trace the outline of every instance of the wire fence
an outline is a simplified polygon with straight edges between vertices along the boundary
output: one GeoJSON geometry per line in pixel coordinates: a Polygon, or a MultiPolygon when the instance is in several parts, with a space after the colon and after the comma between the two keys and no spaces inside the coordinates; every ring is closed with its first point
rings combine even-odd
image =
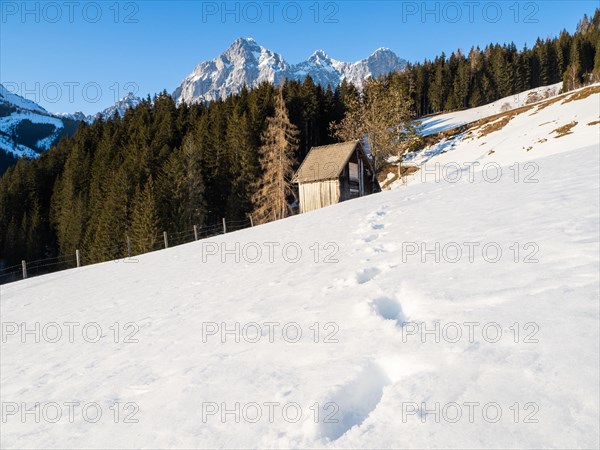
{"type": "Polygon", "coordinates": [[[156,251],[239,230],[253,226],[252,218],[244,220],[230,221],[223,219],[221,223],[200,227],[194,225],[192,229],[176,232],[163,232],[147,240],[152,242],[151,249],[146,252],[136,252],[136,244],[127,235],[122,242],[103,249],[103,255],[111,255],[103,258],[96,255],[91,259],[84,251],[74,250],[73,255],[65,255],[40,259],[32,261],[23,260],[21,263],[7,267],[0,267],[0,285],[24,279],[68,269],[84,266],[87,261],[102,262],[130,258],[145,253],[156,251]]]}

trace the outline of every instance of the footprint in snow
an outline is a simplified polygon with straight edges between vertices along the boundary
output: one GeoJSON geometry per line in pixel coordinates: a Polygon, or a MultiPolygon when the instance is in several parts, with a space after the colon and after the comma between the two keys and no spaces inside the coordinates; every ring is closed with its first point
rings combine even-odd
{"type": "Polygon", "coordinates": [[[396,322],[396,326],[402,327],[402,325],[406,320],[400,302],[396,298],[387,296],[383,296],[373,299],[370,303],[371,310],[385,320],[391,320],[396,322]]]}
{"type": "Polygon", "coordinates": [[[319,427],[319,434],[321,438],[331,442],[338,439],[355,426],[360,426],[376,408],[382,398],[384,388],[391,382],[387,374],[377,362],[371,361],[363,366],[357,374],[341,386],[336,386],[322,404],[330,406],[322,413],[334,420],[323,420],[319,427]]]}
{"type": "Polygon", "coordinates": [[[370,281],[376,277],[381,271],[378,268],[374,267],[369,267],[371,268],[367,268],[360,271],[356,274],[356,282],[359,284],[364,284],[370,281]]]}

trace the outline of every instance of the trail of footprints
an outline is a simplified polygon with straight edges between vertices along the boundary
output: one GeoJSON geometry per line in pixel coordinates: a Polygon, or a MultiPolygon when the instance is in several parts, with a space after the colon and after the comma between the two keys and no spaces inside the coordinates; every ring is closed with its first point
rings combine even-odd
{"type": "MultiPolygon", "coordinates": [[[[354,426],[361,425],[376,408],[382,398],[384,388],[398,379],[385,369],[386,365],[382,362],[374,359],[365,363],[359,373],[348,382],[335,390],[327,401],[332,402],[339,406],[339,410],[336,423],[324,423],[320,425],[320,436],[330,442],[339,439],[354,426]]],[[[376,265],[372,263],[370,256],[376,256],[396,249],[390,244],[384,244],[376,242],[386,233],[387,224],[385,221],[387,205],[367,217],[366,223],[359,227],[355,233],[360,236],[356,242],[359,248],[366,246],[364,250],[367,256],[360,261],[366,264],[351,277],[338,281],[338,287],[342,287],[367,285],[376,280],[379,275],[393,267],[385,264],[376,265]]],[[[370,310],[382,319],[395,321],[396,326],[400,328],[405,320],[400,301],[393,295],[380,294],[367,301],[370,310]]]]}

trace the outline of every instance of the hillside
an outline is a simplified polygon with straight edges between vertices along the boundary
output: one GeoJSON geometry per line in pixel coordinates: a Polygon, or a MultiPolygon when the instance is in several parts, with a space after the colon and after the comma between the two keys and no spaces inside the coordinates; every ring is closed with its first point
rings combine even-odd
{"type": "MultiPolygon", "coordinates": [[[[525,162],[547,155],[563,152],[565,148],[577,147],[582,142],[592,145],[600,145],[600,84],[596,84],[560,95],[559,85],[536,88],[480,107],[428,117],[421,122],[422,131],[425,136],[426,147],[418,151],[406,154],[403,160],[404,169],[412,173],[398,182],[397,169],[389,173],[382,185],[387,188],[439,178],[460,180],[462,176],[468,177],[470,172],[489,171],[489,177],[495,177],[496,166],[509,166],[518,161],[525,162]]],[[[520,175],[527,176],[527,172],[520,175]]]]}
{"type": "Polygon", "coordinates": [[[16,163],[20,157],[35,158],[55,144],[59,138],[65,135],[73,135],[79,122],[66,117],[55,117],[35,102],[12,93],[0,83],[0,175],[10,166],[16,163]]]}
{"type": "Polygon", "coordinates": [[[58,142],[61,137],[71,136],[75,133],[80,122],[92,123],[94,119],[99,117],[105,120],[112,118],[116,111],[122,118],[127,109],[137,106],[142,99],[129,93],[113,105],[93,115],[85,115],[81,112],[52,114],[36,103],[11,92],[0,83],[0,177],[8,167],[12,166],[21,158],[35,159],[58,142]]]}
{"type": "Polygon", "coordinates": [[[173,447],[232,448],[298,447],[353,448],[599,448],[599,251],[600,171],[599,96],[596,86],[500,115],[442,136],[432,136],[432,146],[413,156],[414,165],[439,162],[453,172],[453,162],[495,162],[502,170],[499,178],[478,169],[472,177],[419,179],[420,170],[408,185],[299,216],[138,257],[134,260],[102,263],[0,286],[0,305],[3,324],[1,389],[3,402],[15,402],[13,414],[5,414],[1,443],[3,447],[86,448],[173,447]],[[56,423],[21,415],[21,408],[34,409],[35,402],[80,402],[70,423],[66,406],[61,406],[62,418],[56,423]],[[95,424],[82,418],[82,405],[95,402],[104,414],[95,424]],[[33,330],[37,322],[41,342],[35,343],[33,334],[21,336],[22,324],[33,330]],[[65,322],[78,323],[71,340],[65,322]],[[240,403],[238,422],[233,412],[221,417],[224,409],[233,410],[240,403]]]}

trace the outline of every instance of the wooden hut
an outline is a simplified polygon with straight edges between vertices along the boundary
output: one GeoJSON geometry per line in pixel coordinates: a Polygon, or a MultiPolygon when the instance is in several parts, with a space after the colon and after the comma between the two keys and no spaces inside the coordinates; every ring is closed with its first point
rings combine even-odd
{"type": "Polygon", "coordinates": [[[347,200],[381,191],[370,160],[366,154],[360,141],[352,141],[342,143],[311,148],[309,152],[296,173],[294,180],[298,186],[300,212],[307,212],[347,200]]]}

